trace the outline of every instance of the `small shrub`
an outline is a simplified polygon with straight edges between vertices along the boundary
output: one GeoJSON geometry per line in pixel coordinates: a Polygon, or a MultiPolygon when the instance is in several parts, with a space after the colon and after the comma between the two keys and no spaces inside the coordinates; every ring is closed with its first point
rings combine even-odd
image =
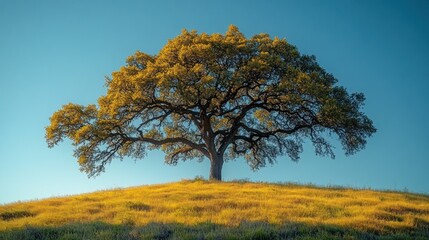
{"type": "Polygon", "coordinates": [[[206,179],[201,175],[197,175],[196,177],[195,175],[194,181],[206,181],[206,179]]]}
{"type": "Polygon", "coordinates": [[[236,183],[247,183],[251,182],[250,178],[243,178],[239,179],[235,179],[231,180],[231,182],[236,183]]]}

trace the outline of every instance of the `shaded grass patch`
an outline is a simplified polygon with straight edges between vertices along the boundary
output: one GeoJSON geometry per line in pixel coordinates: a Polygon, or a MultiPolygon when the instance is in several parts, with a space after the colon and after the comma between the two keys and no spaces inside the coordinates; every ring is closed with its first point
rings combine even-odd
{"type": "Polygon", "coordinates": [[[386,212],[378,212],[373,214],[373,217],[378,220],[387,221],[397,222],[401,222],[405,219],[401,216],[398,216],[398,215],[386,212]]]}
{"type": "Polygon", "coordinates": [[[57,239],[103,239],[144,240],[148,239],[167,240],[205,239],[258,240],[270,240],[293,239],[299,240],[310,239],[383,239],[428,239],[429,235],[425,226],[416,230],[408,232],[400,232],[385,234],[380,234],[364,231],[360,231],[350,228],[328,225],[315,225],[291,222],[278,225],[265,222],[243,222],[235,227],[211,223],[201,223],[193,226],[175,223],[166,224],[158,223],[152,223],[142,226],[136,226],[125,224],[116,225],[99,222],[91,222],[87,223],[77,223],[65,225],[57,227],[39,227],[27,226],[24,228],[0,231],[0,239],[8,240],[10,239],[35,240],[42,239],[46,240],[57,239]]]}
{"type": "Polygon", "coordinates": [[[4,221],[10,221],[16,219],[27,217],[31,217],[35,216],[35,214],[28,211],[25,211],[22,210],[18,211],[9,211],[1,213],[0,214],[0,219],[4,221]]]}
{"type": "Polygon", "coordinates": [[[429,214],[429,209],[418,209],[420,208],[405,206],[398,205],[394,206],[389,206],[384,208],[384,210],[389,212],[391,213],[398,214],[402,215],[407,214],[417,215],[422,214],[429,214]]]}
{"type": "Polygon", "coordinates": [[[127,202],[126,205],[127,208],[131,210],[140,211],[148,211],[152,208],[148,205],[140,202],[135,203],[137,202],[127,202]]]}

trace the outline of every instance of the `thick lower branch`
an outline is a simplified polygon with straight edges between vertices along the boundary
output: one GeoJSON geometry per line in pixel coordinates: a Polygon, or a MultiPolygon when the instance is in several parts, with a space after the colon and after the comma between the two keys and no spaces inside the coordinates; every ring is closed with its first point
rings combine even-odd
{"type": "Polygon", "coordinates": [[[121,136],[125,141],[138,142],[138,141],[145,142],[158,146],[161,146],[165,144],[177,143],[181,143],[186,145],[194,149],[199,151],[207,157],[210,158],[209,152],[207,150],[203,144],[198,144],[191,141],[183,137],[168,138],[160,139],[156,140],[158,139],[149,138],[141,136],[139,137],[135,137],[121,136]]]}

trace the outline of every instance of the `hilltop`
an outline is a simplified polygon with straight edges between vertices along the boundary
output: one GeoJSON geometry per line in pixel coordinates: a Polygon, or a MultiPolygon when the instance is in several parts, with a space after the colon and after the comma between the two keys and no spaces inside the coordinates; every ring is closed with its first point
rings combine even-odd
{"type": "Polygon", "coordinates": [[[182,182],[101,191],[87,194],[0,205],[0,239],[80,239],[84,238],[99,239],[277,239],[316,239],[320,238],[335,239],[376,239],[380,238],[397,239],[429,239],[429,196],[409,193],[351,189],[347,188],[327,188],[289,184],[278,184],[243,182],[213,182],[198,180],[187,180],[182,182]]]}

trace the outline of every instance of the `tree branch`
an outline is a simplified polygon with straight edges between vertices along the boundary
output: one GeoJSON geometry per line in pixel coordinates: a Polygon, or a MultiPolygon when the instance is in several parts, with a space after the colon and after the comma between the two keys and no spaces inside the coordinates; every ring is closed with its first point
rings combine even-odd
{"type": "Polygon", "coordinates": [[[159,140],[151,138],[141,136],[137,138],[131,137],[124,138],[126,139],[125,140],[134,142],[139,141],[146,142],[154,145],[159,146],[166,144],[175,143],[182,143],[191,147],[199,151],[205,155],[205,156],[209,157],[209,153],[205,147],[204,144],[198,144],[191,141],[183,137],[167,138],[161,139],[159,140]]]}

